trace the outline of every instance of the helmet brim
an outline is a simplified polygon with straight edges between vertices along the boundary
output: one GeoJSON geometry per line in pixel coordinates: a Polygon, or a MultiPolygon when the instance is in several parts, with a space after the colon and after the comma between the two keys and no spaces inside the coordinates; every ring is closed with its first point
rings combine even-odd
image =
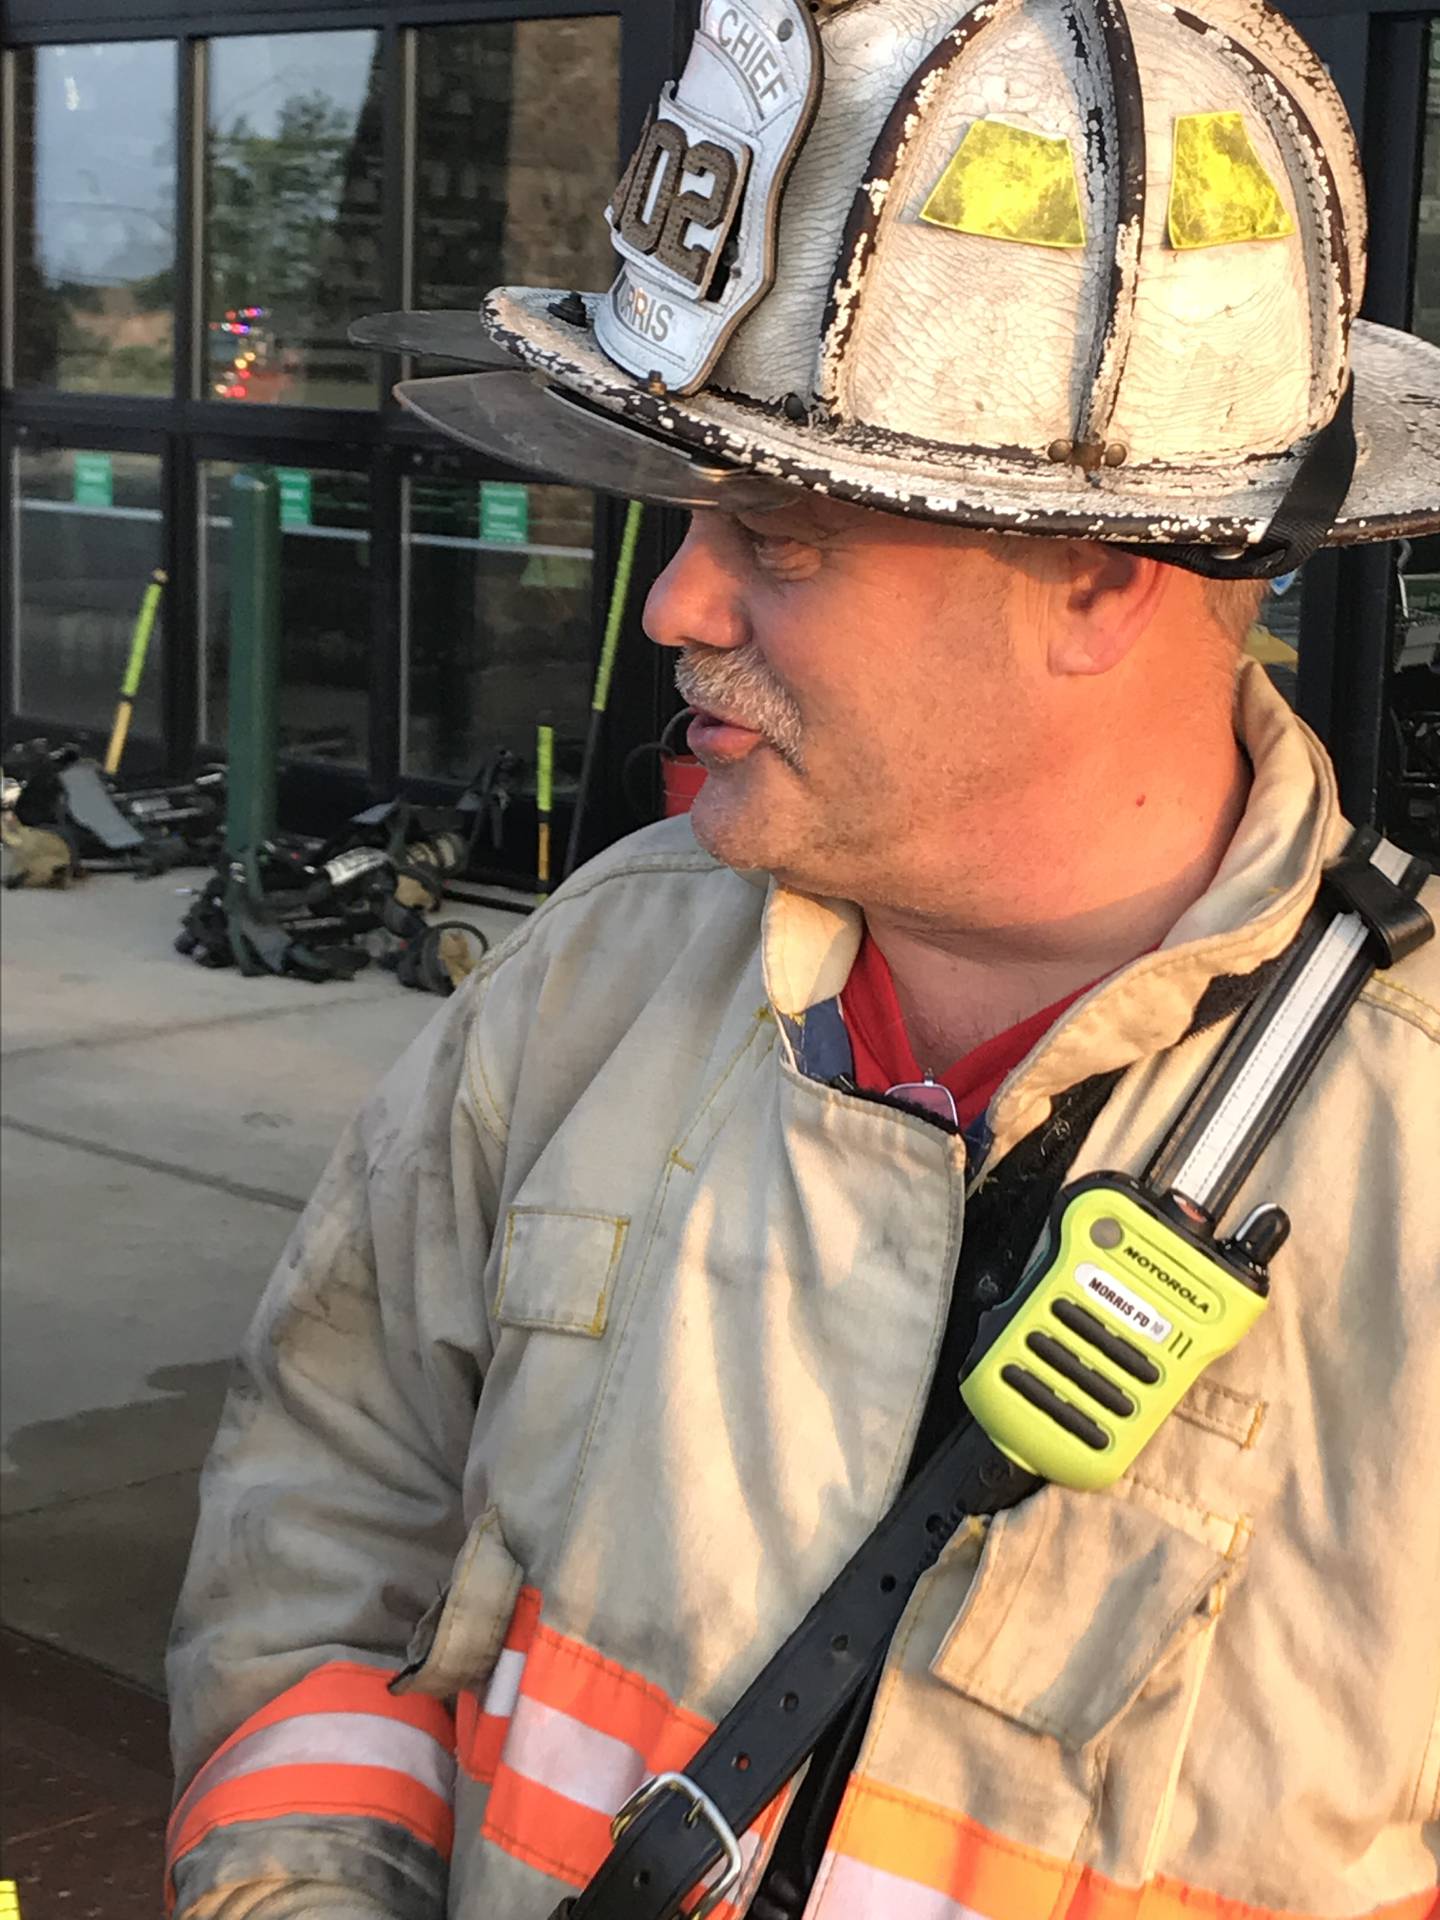
{"type": "MultiPolygon", "coordinates": [[[[557,315],[554,289],[500,288],[478,313],[385,315],[358,324],[351,337],[388,350],[448,358],[486,371],[403,382],[395,391],[405,405],[448,435],[523,469],[572,484],[680,506],[745,508],[744,479],[756,487],[753,500],[775,505],[797,485],[885,510],[976,528],[1171,547],[1187,543],[1238,549],[1261,542],[1296,470],[1296,453],[1220,467],[1120,466],[1086,474],[1038,456],[959,452],[912,438],[788,416],[784,409],[707,388],[682,400],[631,378],[600,350],[589,327],[557,315]]],[[[1354,418],[1359,451],[1354,478],[1326,544],[1343,545],[1440,532],[1440,349],[1408,334],[1357,321],[1353,330],[1354,418]]],[[[588,314],[601,296],[585,296],[588,314]]]]}

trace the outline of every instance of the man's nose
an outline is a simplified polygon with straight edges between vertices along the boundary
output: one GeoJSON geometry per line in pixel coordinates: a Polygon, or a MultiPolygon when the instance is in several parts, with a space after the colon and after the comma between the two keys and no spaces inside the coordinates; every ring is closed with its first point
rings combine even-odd
{"type": "Polygon", "coordinates": [[[720,649],[742,645],[750,636],[735,571],[734,531],[726,517],[716,510],[693,513],[687,537],[649,591],[642,620],[647,635],[658,645],[676,648],[699,645],[720,649]]]}

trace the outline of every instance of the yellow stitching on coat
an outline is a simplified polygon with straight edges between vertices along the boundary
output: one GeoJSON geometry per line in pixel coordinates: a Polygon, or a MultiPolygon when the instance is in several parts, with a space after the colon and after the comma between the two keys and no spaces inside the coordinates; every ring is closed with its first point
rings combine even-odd
{"type": "MultiPolygon", "coordinates": [[[[478,986],[472,990],[476,1003],[465,1035],[464,1054],[464,1071],[466,1085],[475,1119],[502,1150],[507,1144],[508,1129],[500,1103],[494,1094],[480,1056],[480,1024],[484,1009],[485,992],[478,986]],[[475,1084],[477,1072],[484,1087],[483,1101],[475,1084]],[[488,1101],[494,1119],[484,1110],[488,1101]]],[[[462,986],[462,991],[477,977],[473,974],[462,986]]]]}
{"type": "Polygon", "coordinates": [[[557,1208],[528,1204],[507,1208],[506,1228],[499,1281],[493,1310],[496,1320],[513,1329],[570,1331],[597,1338],[604,1333],[610,1293],[631,1218],[589,1210],[557,1208]],[[610,1258],[590,1322],[583,1322],[562,1313],[518,1315],[504,1321],[502,1310],[509,1277],[509,1266],[517,1218],[521,1216],[577,1219],[612,1225],[614,1229],[610,1258]]]}
{"type": "Polygon", "coordinates": [[[685,1146],[696,1132],[730,1078],[762,1032],[758,1023],[749,1030],[694,1114],[686,1131],[674,1150],[675,1156],[679,1156],[680,1148],[685,1146]]]}
{"type": "Polygon", "coordinates": [[[508,1141],[508,1124],[500,1101],[487,1074],[481,1051],[479,1011],[471,1027],[467,1040],[465,1059],[467,1081],[478,1119],[498,1145],[504,1148],[508,1141]],[[484,1103],[478,1096],[474,1083],[474,1074],[478,1075],[484,1090],[484,1103]],[[496,1122],[493,1126],[483,1110],[487,1101],[496,1122]]]}
{"type": "Polygon", "coordinates": [[[1212,1395],[1230,1400],[1235,1403],[1237,1409],[1249,1410],[1256,1404],[1251,1396],[1211,1378],[1206,1378],[1204,1383],[1206,1392],[1212,1395]]]}
{"type": "Polygon", "coordinates": [[[530,1203],[511,1206],[508,1211],[511,1216],[540,1216],[550,1218],[568,1218],[592,1220],[603,1223],[622,1222],[628,1224],[629,1216],[618,1216],[608,1212],[592,1210],[556,1207],[530,1203]]]}
{"type": "Polygon", "coordinates": [[[635,1271],[635,1277],[624,1321],[612,1331],[606,1364],[591,1404],[585,1433],[576,1463],[570,1497],[558,1537],[556,1565],[562,1561],[598,1422],[600,1409],[605,1401],[609,1380],[625,1347],[625,1334],[630,1314],[638,1297],[653,1251],[660,1224],[664,1217],[669,1187],[674,1171],[673,1165],[667,1162],[659,1196],[651,1217],[649,1235],[635,1271]]]}
{"type": "Polygon", "coordinates": [[[1248,1527],[1249,1522],[1241,1517],[1222,1514],[1144,1480],[1132,1471],[1121,1485],[1127,1484],[1180,1511],[1196,1516],[1208,1524],[1232,1530],[1232,1543],[1234,1538],[1233,1530],[1243,1525],[1248,1527]]]}
{"type": "Polygon", "coordinates": [[[1223,1390],[1237,1405],[1237,1413],[1249,1412],[1249,1422],[1243,1428],[1228,1422],[1220,1415],[1186,1399],[1174,1409],[1176,1416],[1193,1426],[1230,1441],[1242,1450],[1250,1450],[1254,1446],[1264,1422],[1267,1402],[1254,1402],[1249,1397],[1223,1390]]]}
{"type": "Polygon", "coordinates": [[[509,1264],[515,1227],[515,1209],[511,1208],[507,1213],[502,1256],[499,1276],[493,1310],[496,1321],[500,1321],[503,1301],[509,1273],[509,1264]]]}
{"type": "Polygon", "coordinates": [[[1242,1514],[1236,1518],[1230,1541],[1225,1550],[1224,1556],[1226,1560],[1234,1564],[1247,1552],[1253,1535],[1253,1524],[1250,1516],[1242,1514]]]}
{"type": "Polygon", "coordinates": [[[1361,998],[1406,1021],[1431,1040],[1440,1042],[1440,1011],[1425,999],[1394,982],[1376,979],[1370,982],[1362,991],[1361,998]]]}
{"type": "MultiPolygon", "coordinates": [[[[1184,1760],[1193,1731],[1201,1694],[1215,1644],[1218,1607],[1211,1610],[1191,1679],[1183,1723],[1175,1742],[1166,1785],[1159,1804],[1141,1866],[1141,1885],[1149,1882],[1157,1872],[1164,1843],[1168,1836],[1184,1760]]],[[[1211,1592],[1223,1592],[1223,1586],[1211,1592]]]]}

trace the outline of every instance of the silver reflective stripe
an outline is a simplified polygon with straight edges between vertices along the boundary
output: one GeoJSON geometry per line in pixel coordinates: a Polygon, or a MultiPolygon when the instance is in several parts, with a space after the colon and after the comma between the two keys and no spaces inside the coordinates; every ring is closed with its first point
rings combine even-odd
{"type": "Polygon", "coordinates": [[[484,1696],[481,1710],[484,1715],[505,1718],[513,1712],[518,1695],[527,1655],[522,1650],[508,1648],[502,1651],[497,1661],[484,1696]]]}
{"type": "MultiPolygon", "coordinates": [[[[1198,1140],[1170,1176],[1169,1185],[1202,1208],[1224,1177],[1229,1161],[1311,1026],[1322,1014],[1350,964],[1365,944],[1366,927],[1358,915],[1347,913],[1334,918],[1254,1051],[1249,1055],[1198,1140]]],[[[1373,865],[1397,884],[1410,866],[1410,855],[1382,840],[1371,857],[1373,865]]]]}
{"type": "Polygon", "coordinates": [[[873,1920],[882,1915],[888,1920],[1004,1920],[1004,1916],[988,1917],[943,1893],[842,1854],[832,1853],[827,1857],[815,1891],[805,1911],[805,1920],[873,1920]]]}
{"type": "Polygon", "coordinates": [[[455,1757],[429,1733],[381,1715],[338,1712],[301,1714],[255,1732],[212,1761],[198,1775],[172,1817],[175,1832],[192,1807],[211,1790],[231,1780],[275,1767],[305,1765],[381,1767],[404,1774],[448,1802],[453,1796],[455,1757]]]}
{"type": "Polygon", "coordinates": [[[504,1751],[504,1764],[516,1773],[572,1801],[605,1815],[614,1815],[652,1771],[640,1753],[621,1740],[592,1729],[571,1716],[524,1695],[516,1705],[504,1751]]]}

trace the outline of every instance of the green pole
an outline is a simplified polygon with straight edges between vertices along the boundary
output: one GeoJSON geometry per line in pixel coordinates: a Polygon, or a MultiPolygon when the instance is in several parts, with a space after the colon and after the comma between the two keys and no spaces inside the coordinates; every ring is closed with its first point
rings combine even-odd
{"type": "Polygon", "coordinates": [[[116,715],[103,766],[104,773],[111,776],[118,771],[133,715],[134,703],[140,687],[159,603],[168,577],[163,569],[156,568],[146,589],[133,633],[131,650],[119,694],[116,715]]]}
{"type": "Polygon", "coordinates": [[[537,855],[538,889],[541,895],[549,894],[551,883],[551,819],[553,800],[553,754],[554,726],[541,722],[537,727],[536,785],[538,834],[537,855]]]}
{"type": "Polygon", "coordinates": [[[280,546],[279,483],[270,468],[252,467],[238,471],[231,484],[229,738],[226,843],[231,864],[240,863],[249,893],[259,896],[258,851],[275,832],[278,743],[278,696],[280,653],[280,546]]]}
{"type": "Polygon", "coordinates": [[[613,670],[628,601],[636,549],[644,511],[641,501],[629,502],[610,599],[606,628],[592,693],[591,714],[564,869],[567,878],[576,868],[590,794],[596,774],[599,746],[609,695],[613,670]]]}

